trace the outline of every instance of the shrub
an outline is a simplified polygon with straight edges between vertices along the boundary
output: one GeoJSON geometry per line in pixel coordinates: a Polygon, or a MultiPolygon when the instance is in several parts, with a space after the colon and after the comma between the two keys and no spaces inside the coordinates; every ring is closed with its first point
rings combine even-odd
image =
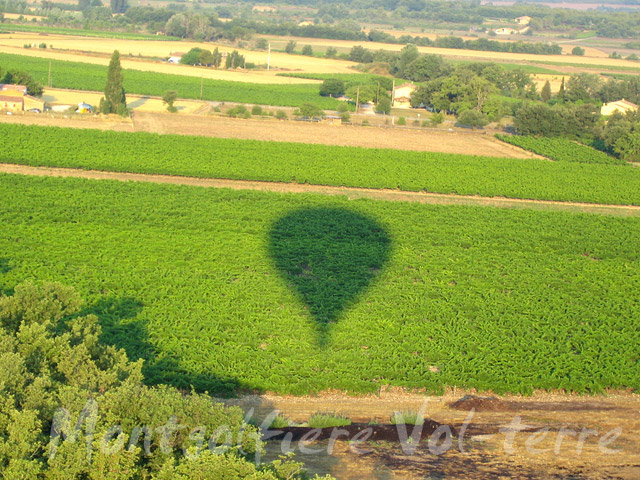
{"type": "Polygon", "coordinates": [[[287,120],[288,118],[287,113],[282,110],[278,110],[276,113],[276,119],[281,120],[287,120]]]}
{"type": "Polygon", "coordinates": [[[404,116],[401,116],[398,120],[397,125],[403,126],[407,124],[406,119],[404,116]]]}
{"type": "Polygon", "coordinates": [[[238,105],[226,111],[228,116],[233,117],[241,117],[248,113],[250,114],[246,107],[243,105],[238,105]]]}
{"type": "Polygon", "coordinates": [[[261,116],[263,113],[262,107],[259,105],[255,105],[252,107],[251,114],[254,115],[261,116]]]}
{"type": "Polygon", "coordinates": [[[390,419],[390,423],[393,425],[407,424],[410,425],[421,425],[424,423],[424,419],[422,415],[417,412],[413,411],[405,411],[403,412],[394,412],[390,419]]]}
{"type": "Polygon", "coordinates": [[[279,429],[291,426],[291,421],[286,417],[280,414],[278,414],[273,420],[270,425],[269,428],[274,429],[279,429]]]}
{"type": "Polygon", "coordinates": [[[322,428],[335,427],[346,426],[351,424],[351,420],[343,415],[334,413],[322,412],[318,412],[311,416],[307,422],[307,425],[311,428],[322,428]]]}
{"type": "Polygon", "coordinates": [[[584,56],[585,52],[586,51],[582,48],[578,46],[577,46],[572,49],[572,55],[580,56],[584,56]]]}
{"type": "Polygon", "coordinates": [[[313,56],[313,50],[311,46],[312,45],[305,45],[302,49],[302,55],[311,56],[313,56]]]}
{"type": "Polygon", "coordinates": [[[482,127],[488,124],[489,122],[488,116],[476,110],[472,109],[464,111],[459,115],[458,120],[458,124],[465,126],[469,126],[473,128],[478,127],[482,127]]]}

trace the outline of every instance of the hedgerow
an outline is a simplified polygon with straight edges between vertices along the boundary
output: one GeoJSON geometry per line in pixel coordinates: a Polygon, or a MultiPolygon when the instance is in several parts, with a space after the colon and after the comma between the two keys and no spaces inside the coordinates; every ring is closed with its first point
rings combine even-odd
{"type": "Polygon", "coordinates": [[[426,205],[188,187],[4,175],[0,179],[3,200],[0,204],[0,290],[9,290],[25,279],[57,280],[76,288],[89,304],[84,312],[99,315],[104,341],[123,347],[132,359],[144,358],[145,381],[219,393],[251,389],[301,394],[333,388],[355,392],[374,392],[386,384],[441,393],[446,386],[528,394],[537,389],[599,392],[606,388],[639,388],[638,355],[640,348],[637,297],[640,286],[640,219],[539,211],[426,205]],[[311,304],[302,300],[313,297],[304,288],[349,277],[355,273],[370,276],[368,286],[351,298],[326,326],[326,341],[320,346],[314,309],[333,308],[326,296],[311,304]],[[386,255],[379,259],[375,243],[387,239],[386,255]],[[287,263],[298,264],[299,270],[281,270],[287,263]]]}
{"type": "Polygon", "coordinates": [[[0,153],[0,161],[21,164],[202,177],[306,183],[341,186],[399,189],[403,190],[562,201],[576,201],[609,204],[640,204],[640,171],[629,166],[580,164],[567,162],[550,162],[546,160],[493,158],[450,154],[259,141],[73,129],[2,124],[0,130],[3,143],[0,153]]]}
{"type": "Polygon", "coordinates": [[[624,164],[627,163],[620,159],[590,147],[562,137],[540,137],[508,135],[495,134],[497,138],[503,141],[546,157],[556,161],[599,164],[624,164]]]}

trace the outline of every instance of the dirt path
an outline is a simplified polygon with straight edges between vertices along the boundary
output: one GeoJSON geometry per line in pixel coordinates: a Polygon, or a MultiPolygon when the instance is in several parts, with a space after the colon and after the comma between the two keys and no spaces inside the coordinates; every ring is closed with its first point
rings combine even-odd
{"type": "Polygon", "coordinates": [[[281,193],[297,193],[318,194],[332,196],[346,196],[350,199],[364,198],[387,201],[414,202],[428,204],[486,206],[504,208],[529,208],[547,210],[563,210],[577,212],[624,216],[640,216],[640,206],[610,205],[603,205],[573,202],[563,202],[470,196],[421,192],[406,192],[397,190],[344,187],[274,182],[216,179],[175,176],[73,169],[69,168],[39,167],[0,163],[0,173],[56,177],[68,177],[103,180],[134,181],[139,182],[196,186],[211,188],[226,188],[236,190],[246,190],[267,191],[281,193]]]}

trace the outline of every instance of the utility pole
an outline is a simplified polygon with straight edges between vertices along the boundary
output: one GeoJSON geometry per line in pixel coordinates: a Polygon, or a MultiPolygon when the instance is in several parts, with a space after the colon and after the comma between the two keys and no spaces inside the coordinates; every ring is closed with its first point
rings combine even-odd
{"type": "Polygon", "coordinates": [[[270,70],[270,65],[271,49],[271,45],[269,41],[268,45],[268,49],[267,66],[267,70],[270,70]]]}
{"type": "Polygon", "coordinates": [[[356,109],[355,113],[357,114],[359,109],[359,87],[357,87],[357,92],[356,105],[356,109]]]}
{"type": "Polygon", "coordinates": [[[203,98],[203,75],[201,75],[201,79],[200,92],[200,100],[204,99],[203,98]]]}

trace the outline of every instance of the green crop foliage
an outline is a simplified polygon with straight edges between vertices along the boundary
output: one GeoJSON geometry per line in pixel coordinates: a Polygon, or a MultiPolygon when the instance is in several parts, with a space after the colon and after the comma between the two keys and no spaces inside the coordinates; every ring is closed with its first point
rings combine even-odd
{"type": "Polygon", "coordinates": [[[608,204],[640,204],[640,170],[628,165],[581,164],[570,162],[550,162],[546,160],[494,158],[450,154],[259,141],[58,128],[1,124],[0,131],[2,142],[0,161],[28,165],[66,167],[112,171],[179,175],[197,177],[292,182],[340,186],[401,189],[401,190],[561,201],[574,201],[608,204]]]}
{"type": "Polygon", "coordinates": [[[558,137],[549,138],[545,137],[538,138],[529,136],[501,135],[497,133],[496,137],[505,142],[554,160],[564,162],[571,162],[593,164],[624,164],[627,162],[590,147],[571,140],[566,138],[558,137]]]}
{"type": "MultiPolygon", "coordinates": [[[[441,393],[447,386],[529,394],[536,389],[599,392],[606,388],[638,388],[640,258],[640,219],[552,212],[354,200],[332,197],[208,189],[182,186],[1,175],[0,180],[0,291],[8,291],[26,280],[55,280],[74,287],[87,302],[82,313],[97,313],[104,330],[103,341],[125,348],[131,359],[145,358],[145,381],[226,394],[244,389],[299,394],[334,389],[356,392],[377,392],[384,384],[441,393]],[[370,283],[334,318],[324,347],[318,347],[315,320],[299,294],[277,268],[270,251],[270,233],[277,222],[305,209],[343,210],[375,221],[390,240],[389,257],[370,283]]],[[[316,246],[314,235],[325,235],[327,230],[315,229],[299,239],[299,249],[316,246]]],[[[315,264],[299,272],[305,278],[316,275],[315,264]]],[[[335,275],[354,266],[347,259],[335,275]]]]}
{"type": "MultiPolygon", "coordinates": [[[[298,106],[308,103],[313,103],[324,109],[335,109],[340,102],[332,98],[319,96],[319,86],[315,84],[268,85],[208,79],[203,79],[203,99],[265,105],[298,106]]],[[[27,72],[44,85],[48,83],[49,62],[52,67],[52,86],[58,88],[104,91],[107,75],[107,66],[95,65],[78,62],[72,62],[0,53],[0,66],[5,70],[17,70],[27,72]]],[[[123,73],[126,93],[145,95],[162,96],[168,90],[176,90],[180,98],[200,99],[201,78],[193,76],[176,75],[125,69],[123,73]]]]}

